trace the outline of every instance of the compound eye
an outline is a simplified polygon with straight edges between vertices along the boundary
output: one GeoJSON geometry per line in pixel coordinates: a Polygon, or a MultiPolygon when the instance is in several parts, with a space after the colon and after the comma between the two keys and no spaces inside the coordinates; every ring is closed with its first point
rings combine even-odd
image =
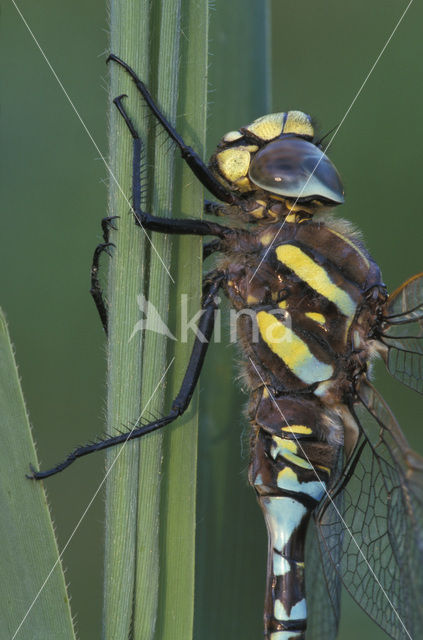
{"type": "Polygon", "coordinates": [[[273,194],[295,199],[311,198],[320,199],[336,204],[344,203],[344,194],[342,182],[338,172],[330,160],[320,149],[310,142],[299,137],[289,136],[278,139],[268,144],[256,153],[250,164],[249,175],[250,180],[257,186],[273,194]]]}

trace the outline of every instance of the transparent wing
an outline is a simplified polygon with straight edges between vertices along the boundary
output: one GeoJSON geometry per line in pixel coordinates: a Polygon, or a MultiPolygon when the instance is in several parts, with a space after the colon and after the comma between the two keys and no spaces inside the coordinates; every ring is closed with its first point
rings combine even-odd
{"type": "MultiPolygon", "coordinates": [[[[308,614],[306,640],[336,640],[339,623],[341,592],[341,581],[339,576],[325,546],[320,544],[318,529],[318,524],[312,519],[308,529],[306,542],[305,561],[306,591],[308,614]]],[[[332,555],[340,560],[342,549],[342,538],[331,539],[335,544],[336,548],[332,547],[332,555]]],[[[339,494],[335,499],[338,508],[342,509],[343,494],[339,494]]],[[[328,521],[326,532],[329,536],[330,523],[328,521]]],[[[325,513],[322,520],[326,519],[325,513]]]]}
{"type": "Polygon", "coordinates": [[[353,410],[362,431],[359,441],[348,463],[334,495],[338,492],[343,494],[343,512],[328,499],[321,505],[318,515],[318,533],[320,542],[349,592],[366,613],[393,639],[402,640],[420,637],[423,629],[423,459],[409,449],[407,442],[389,408],[374,388],[368,383],[361,385],[359,396],[362,404],[353,410]]]}
{"type": "Polygon", "coordinates": [[[389,372],[404,384],[423,394],[423,272],[406,281],[388,298],[384,310],[381,336],[380,340],[388,348],[384,355],[389,372]]]}

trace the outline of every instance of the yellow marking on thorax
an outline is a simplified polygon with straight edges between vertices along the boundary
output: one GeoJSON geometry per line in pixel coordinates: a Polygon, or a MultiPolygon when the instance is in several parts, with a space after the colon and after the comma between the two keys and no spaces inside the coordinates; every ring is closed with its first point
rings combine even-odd
{"type": "Polygon", "coordinates": [[[322,325],[325,324],[326,320],[324,316],[324,315],[321,314],[316,312],[306,312],[305,315],[306,316],[318,323],[322,325]]]}
{"type": "Polygon", "coordinates": [[[284,300],[278,303],[278,307],[282,309],[286,309],[288,305],[287,306],[287,302],[288,301],[284,300]]]}
{"type": "Polygon", "coordinates": [[[324,268],[319,265],[315,262],[299,248],[293,245],[287,244],[276,247],[276,253],[278,258],[282,263],[293,271],[299,278],[305,282],[318,293],[334,303],[344,315],[351,318],[355,315],[356,304],[348,294],[332,282],[324,268]]]}
{"type": "Polygon", "coordinates": [[[312,434],[312,429],[309,427],[302,425],[287,425],[289,426],[282,427],[282,431],[284,431],[296,434],[312,434]]]}
{"type": "Polygon", "coordinates": [[[266,202],[262,200],[257,200],[255,204],[258,205],[253,209],[247,212],[249,213],[249,214],[257,218],[261,218],[263,217],[266,210],[266,202]]]}
{"type": "Polygon", "coordinates": [[[268,346],[285,364],[292,372],[306,384],[310,384],[329,379],[333,374],[334,370],[332,365],[321,362],[311,353],[306,343],[299,337],[288,327],[283,324],[273,315],[264,311],[260,311],[257,315],[257,320],[260,333],[263,339],[268,346]]]}
{"type": "Polygon", "coordinates": [[[275,233],[270,231],[261,236],[260,239],[261,244],[262,244],[265,246],[269,245],[273,240],[275,236],[275,233]]]}
{"type": "Polygon", "coordinates": [[[247,304],[257,304],[259,301],[259,299],[255,296],[251,294],[248,294],[247,297],[247,304]]]}
{"type": "Polygon", "coordinates": [[[352,247],[360,256],[365,263],[368,269],[370,267],[369,262],[366,256],[365,255],[355,243],[349,238],[329,227],[326,227],[329,231],[340,238],[346,243],[352,247]]]}
{"type": "Polygon", "coordinates": [[[250,211],[248,213],[256,218],[262,218],[265,212],[265,208],[263,207],[257,207],[257,208],[250,211]]]}
{"type": "Polygon", "coordinates": [[[248,178],[249,177],[242,177],[234,181],[235,184],[238,189],[246,191],[251,190],[251,184],[248,178]]]}
{"type": "Polygon", "coordinates": [[[285,221],[287,222],[291,222],[295,223],[296,221],[296,214],[291,212],[291,213],[286,216],[285,221]]]}

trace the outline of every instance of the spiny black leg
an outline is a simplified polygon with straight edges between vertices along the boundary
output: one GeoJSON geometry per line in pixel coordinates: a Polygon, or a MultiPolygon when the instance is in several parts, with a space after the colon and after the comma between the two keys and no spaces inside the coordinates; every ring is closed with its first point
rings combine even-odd
{"type": "Polygon", "coordinates": [[[200,220],[184,219],[162,218],[154,216],[142,210],[141,205],[141,185],[140,178],[141,160],[142,142],[131,119],[127,113],[122,103],[122,99],[127,96],[123,93],[113,101],[123,118],[133,138],[133,166],[132,187],[133,209],[137,223],[144,228],[159,232],[173,234],[196,235],[204,236],[209,235],[217,236],[221,238],[226,237],[237,232],[233,229],[214,223],[200,220]]]}
{"type": "Polygon", "coordinates": [[[106,336],[108,333],[108,316],[107,307],[103,295],[98,276],[100,255],[104,252],[110,255],[110,248],[115,246],[109,241],[110,229],[118,230],[113,221],[120,216],[110,216],[102,219],[101,223],[103,234],[103,238],[104,242],[99,244],[94,251],[91,269],[91,284],[90,293],[93,299],[100,317],[106,336]]]}
{"type": "Polygon", "coordinates": [[[217,303],[215,297],[224,279],[224,274],[215,271],[212,275],[208,276],[204,288],[204,293],[202,306],[203,312],[198,324],[198,333],[195,339],[189,362],[178,394],[172,403],[170,412],[166,416],[142,426],[134,428],[133,430],[102,441],[94,442],[76,449],[61,463],[46,471],[36,471],[31,465],[31,474],[26,477],[33,479],[42,479],[53,475],[63,470],[69,466],[77,459],[94,452],[108,448],[145,435],[159,429],[172,422],[179,416],[183,414],[188,407],[200,375],[209,343],[213,330],[217,303]]]}
{"type": "Polygon", "coordinates": [[[109,243],[110,229],[117,231],[117,227],[114,221],[120,218],[115,214],[114,216],[108,216],[103,218],[101,222],[102,232],[104,243],[109,243]]]}
{"type": "Polygon", "coordinates": [[[182,156],[194,174],[207,189],[218,199],[228,203],[236,203],[237,199],[230,190],[224,187],[214,176],[195,151],[191,147],[187,146],[171,124],[167,120],[154,101],[151,95],[145,85],[139,78],[133,69],[116,55],[112,54],[108,56],[107,63],[111,60],[116,62],[125,69],[131,77],[146,103],[151,111],[169,135],[179,147],[182,156]]]}

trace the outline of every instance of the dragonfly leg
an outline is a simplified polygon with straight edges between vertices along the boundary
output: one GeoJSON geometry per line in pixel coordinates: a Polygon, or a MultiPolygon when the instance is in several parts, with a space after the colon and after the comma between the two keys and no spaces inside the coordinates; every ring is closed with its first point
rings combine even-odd
{"type": "Polygon", "coordinates": [[[145,85],[130,66],[113,53],[108,58],[107,62],[113,61],[120,65],[129,74],[150,110],[165,130],[172,140],[176,143],[180,150],[182,157],[195,175],[206,188],[216,197],[220,200],[229,203],[236,203],[236,198],[230,190],[222,185],[215,177],[199,156],[191,147],[187,146],[181,137],[165,117],[153,99],[145,85]]]}
{"type": "Polygon", "coordinates": [[[198,329],[187,368],[178,394],[173,400],[170,411],[166,416],[144,425],[135,427],[126,433],[121,433],[116,436],[94,442],[78,448],[71,452],[65,460],[48,470],[44,471],[37,471],[31,465],[31,474],[26,477],[33,479],[41,479],[49,477],[65,469],[80,457],[138,438],[157,430],[176,420],[188,407],[198,381],[214,326],[215,314],[218,305],[216,295],[224,279],[224,274],[216,271],[212,276],[208,277],[203,288],[203,300],[202,307],[203,313],[198,324],[198,329]]]}
{"type": "Polygon", "coordinates": [[[90,293],[93,299],[100,317],[106,336],[108,332],[108,314],[107,307],[99,281],[98,275],[99,269],[99,261],[102,253],[106,253],[110,255],[110,248],[115,246],[109,241],[110,229],[117,229],[113,221],[119,217],[117,216],[104,217],[101,223],[103,234],[103,242],[97,245],[94,251],[91,268],[91,284],[90,293]]]}
{"type": "Polygon", "coordinates": [[[227,206],[220,203],[212,202],[214,201],[205,200],[204,203],[204,213],[208,215],[213,215],[219,217],[225,215],[225,212],[227,208],[227,206]]]}
{"type": "Polygon", "coordinates": [[[183,219],[163,218],[152,215],[142,210],[141,203],[141,185],[140,176],[142,145],[142,141],[132,121],[122,103],[123,98],[127,96],[123,94],[114,99],[113,101],[124,120],[133,139],[133,164],[132,187],[133,210],[137,224],[142,227],[153,231],[172,234],[195,235],[205,236],[209,235],[216,236],[223,238],[236,232],[232,229],[213,222],[189,219],[183,219]]]}

